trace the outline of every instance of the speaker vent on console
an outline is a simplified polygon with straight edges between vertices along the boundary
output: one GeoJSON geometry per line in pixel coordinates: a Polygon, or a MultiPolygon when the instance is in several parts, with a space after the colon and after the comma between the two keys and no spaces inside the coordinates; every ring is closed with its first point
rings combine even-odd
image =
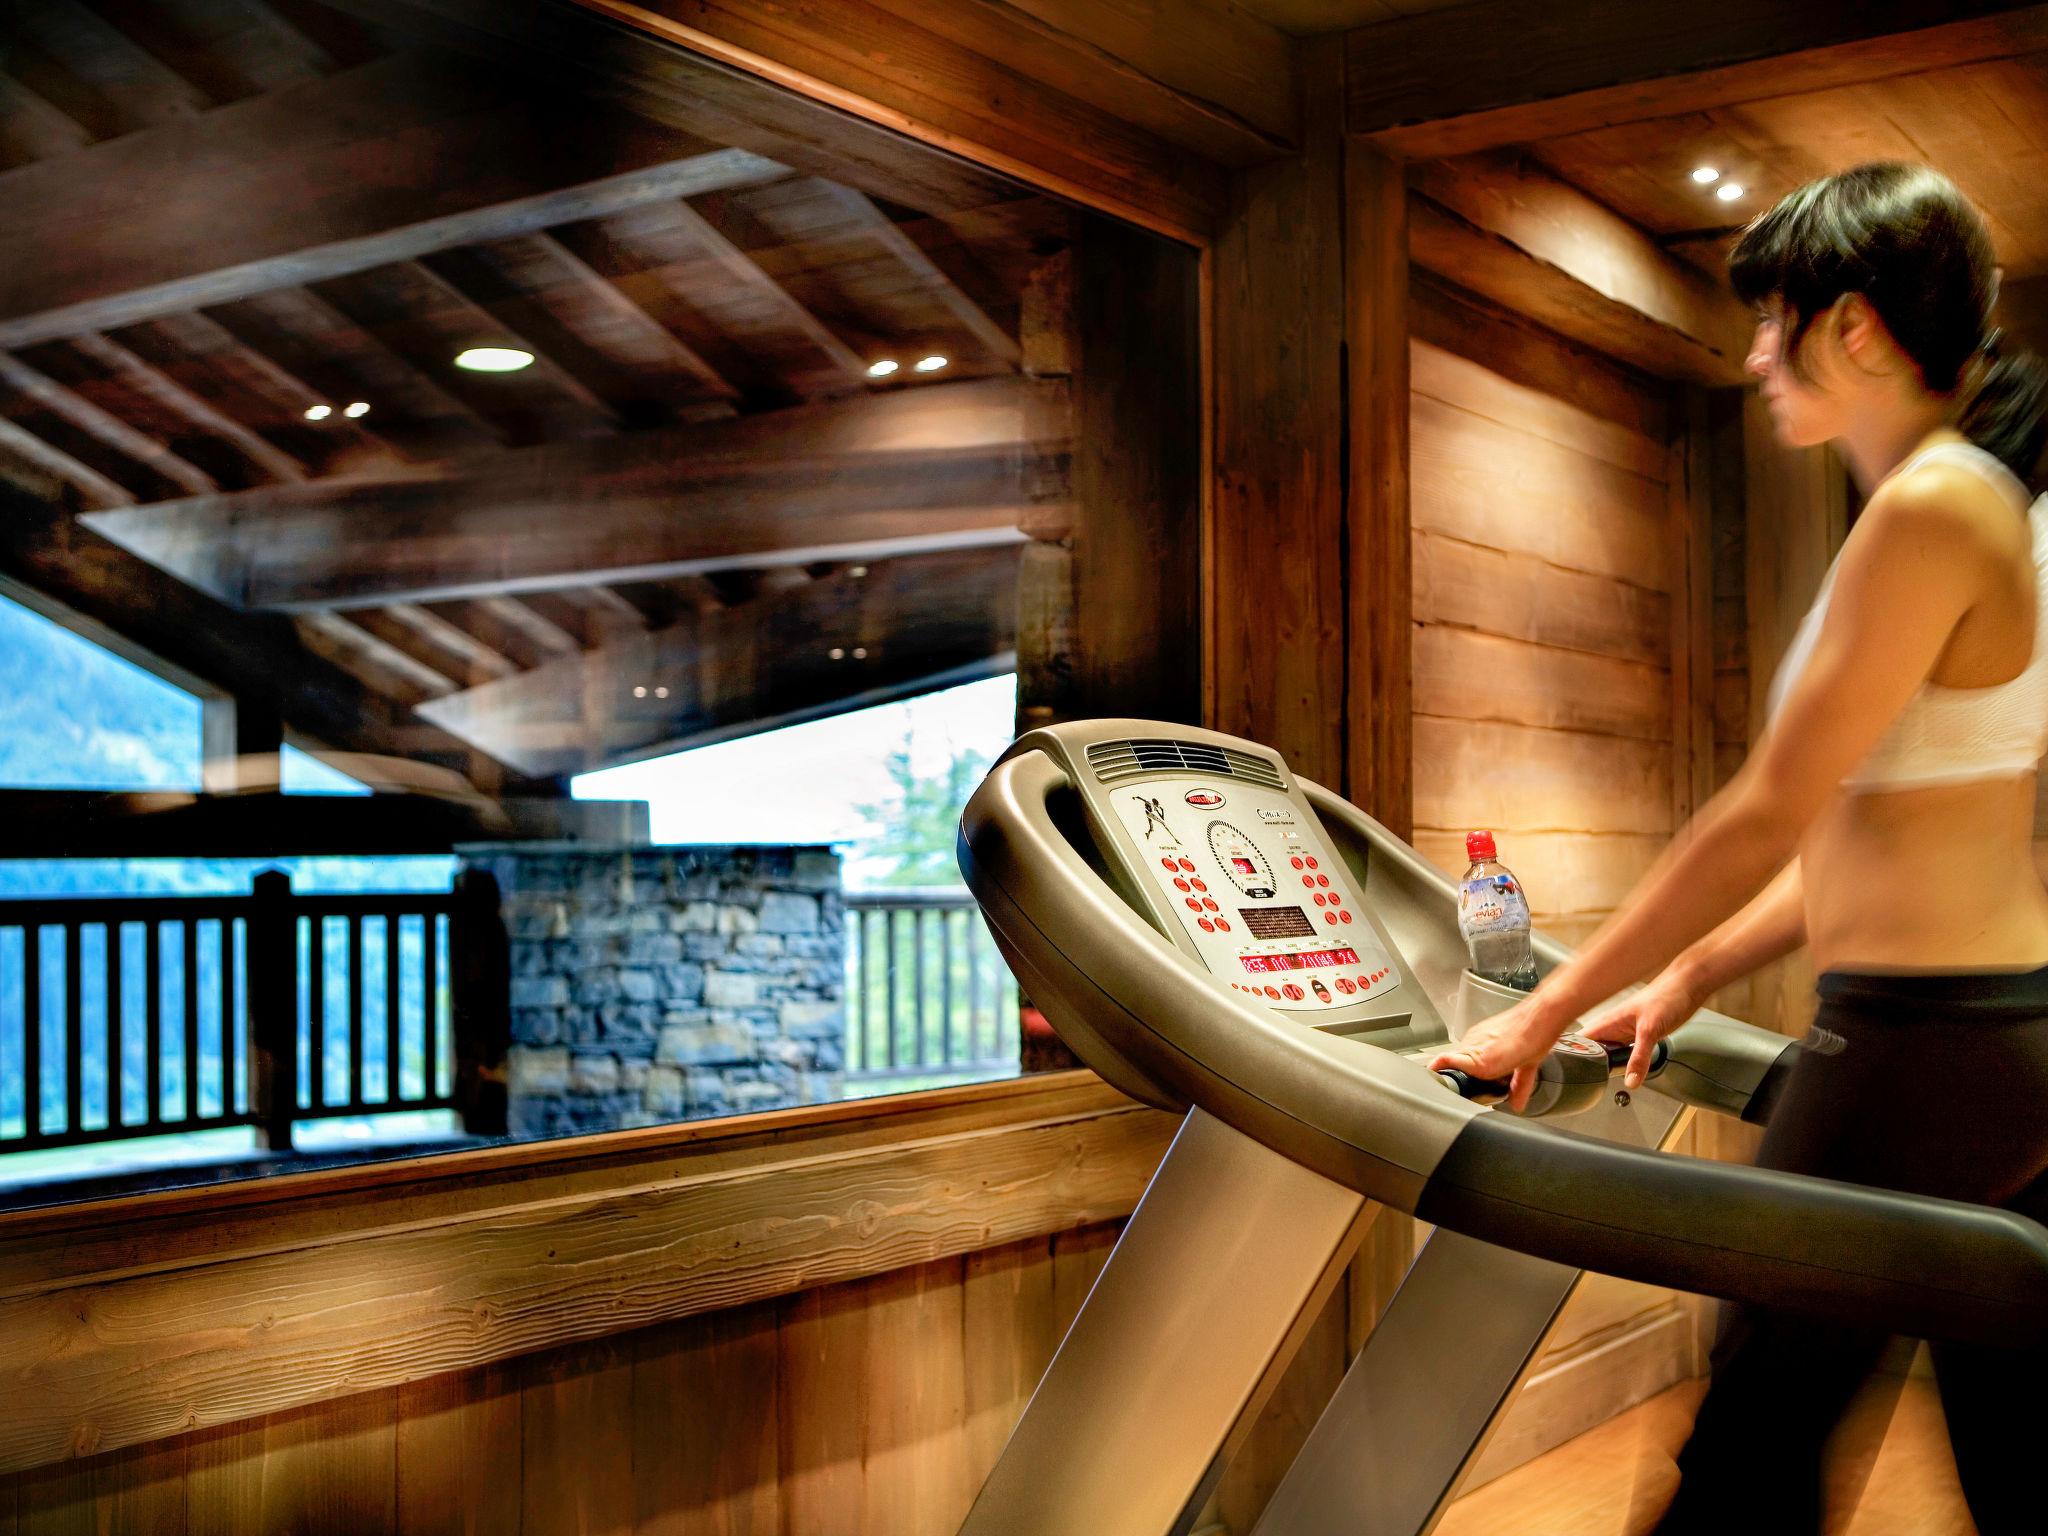
{"type": "Polygon", "coordinates": [[[1087,748],[1087,761],[1101,783],[1108,784],[1139,774],[1173,771],[1186,771],[1244,780],[1282,791],[1286,783],[1276,766],[1267,759],[1233,749],[1165,739],[1139,739],[1098,743],[1087,748]]]}

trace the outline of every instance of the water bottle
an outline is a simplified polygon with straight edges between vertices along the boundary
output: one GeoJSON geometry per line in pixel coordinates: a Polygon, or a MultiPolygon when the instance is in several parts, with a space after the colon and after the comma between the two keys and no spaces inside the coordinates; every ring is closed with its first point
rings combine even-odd
{"type": "Polygon", "coordinates": [[[1471,969],[1484,979],[1524,991],[1533,990],[1538,980],[1531,947],[1531,920],[1528,902],[1519,881],[1497,861],[1496,845],[1490,830],[1469,833],[1465,844],[1470,865],[1460,886],[1459,925],[1468,946],[1471,969]]]}

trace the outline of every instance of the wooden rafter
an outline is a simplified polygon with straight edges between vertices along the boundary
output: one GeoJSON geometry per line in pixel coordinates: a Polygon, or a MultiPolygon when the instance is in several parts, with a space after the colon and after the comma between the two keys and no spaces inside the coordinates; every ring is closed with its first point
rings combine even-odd
{"type": "Polygon", "coordinates": [[[295,622],[308,647],[358,676],[372,688],[408,703],[453,693],[460,685],[452,678],[348,618],[333,613],[310,613],[297,616],[295,622]]]}
{"type": "Polygon", "coordinates": [[[70,345],[140,395],[231,445],[271,479],[292,483],[306,480],[306,468],[291,456],[173,380],[122,345],[96,332],[70,338],[70,345]]]}
{"type": "Polygon", "coordinates": [[[100,442],[105,447],[144,466],[191,495],[208,494],[219,488],[213,478],[156,440],[15,357],[0,352],[0,383],[100,442]]]}
{"type": "Polygon", "coordinates": [[[204,112],[214,104],[203,92],[78,0],[38,0],[9,8],[11,66],[29,86],[91,131],[95,139],[108,139],[204,112]]]}
{"type": "Polygon", "coordinates": [[[4,417],[0,417],[0,453],[10,453],[22,461],[75,487],[86,507],[109,508],[133,504],[136,498],[127,488],[4,417]]]}
{"type": "Polygon", "coordinates": [[[92,142],[92,136],[84,127],[4,71],[0,73],[0,169],[44,159],[85,147],[92,142]]]}
{"type": "Polygon", "coordinates": [[[215,102],[228,102],[277,90],[335,72],[338,65],[322,47],[257,0],[241,0],[225,6],[217,0],[93,0],[95,11],[148,53],[167,63],[215,102]]]}
{"type": "Polygon", "coordinates": [[[1000,326],[865,194],[839,183],[819,182],[852,225],[913,274],[921,287],[991,356],[1013,363],[1019,358],[1018,341],[1000,326]]]}
{"type": "Polygon", "coordinates": [[[247,349],[305,382],[321,402],[340,408],[358,397],[374,405],[378,432],[414,457],[431,458],[485,451],[504,442],[504,432],[310,289],[287,287],[213,310],[206,316],[247,349]]]}
{"type": "Polygon", "coordinates": [[[1011,666],[1015,635],[1017,550],[1006,548],[933,555],[879,563],[857,578],[846,572],[763,596],[740,607],[695,614],[666,629],[631,636],[521,676],[431,701],[420,707],[421,715],[536,775],[566,775],[664,748],[675,749],[901,697],[1011,666]]]}
{"type": "Polygon", "coordinates": [[[484,643],[459,625],[420,605],[398,603],[377,611],[391,624],[409,629],[425,644],[457,662],[456,670],[442,667],[450,676],[465,675],[471,683],[510,676],[522,669],[517,664],[484,643]]]}
{"type": "Polygon", "coordinates": [[[829,327],[758,266],[759,265],[686,201],[676,204],[675,215],[688,237],[732,282],[756,295],[787,325],[824,354],[848,382],[864,386],[868,381],[867,363],[829,327]]]}
{"type": "Polygon", "coordinates": [[[443,55],[400,55],[271,96],[253,98],[14,172],[9,177],[9,217],[0,226],[0,347],[15,347],[356,272],[469,242],[506,238],[571,220],[787,174],[783,166],[746,151],[709,145],[585,100],[451,65],[443,55]],[[83,239],[133,187],[176,187],[180,195],[147,219],[123,222],[119,237],[83,239]],[[62,246],[68,259],[52,263],[45,253],[62,246]],[[421,155],[438,168],[421,175],[421,155]]]}
{"type": "Polygon", "coordinates": [[[557,656],[574,655],[582,650],[582,642],[577,637],[537,611],[530,603],[510,595],[488,595],[477,598],[474,606],[545,652],[557,656]]]}
{"type": "Polygon", "coordinates": [[[288,609],[359,607],[753,567],[798,565],[821,559],[872,559],[924,549],[1007,542],[1035,503],[1063,496],[1065,439],[1040,437],[1059,416],[1041,407],[1059,386],[1005,376],[863,396],[726,422],[642,432],[599,442],[553,444],[411,475],[277,486],[89,516],[98,531],[216,596],[243,606],[288,609]]]}

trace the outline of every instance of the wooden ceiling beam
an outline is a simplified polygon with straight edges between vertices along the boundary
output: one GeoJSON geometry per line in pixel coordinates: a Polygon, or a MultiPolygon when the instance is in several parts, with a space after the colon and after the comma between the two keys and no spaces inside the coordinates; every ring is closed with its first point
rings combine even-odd
{"type": "Polygon", "coordinates": [[[295,484],[308,478],[305,467],[296,459],[173,380],[122,345],[98,333],[90,332],[71,338],[69,344],[129,388],[168,411],[185,419],[200,431],[224,440],[272,480],[295,484]]]}
{"type": "Polygon", "coordinates": [[[1708,8],[1614,2],[1563,7],[1550,0],[1486,0],[1360,27],[1346,35],[1346,128],[1409,161],[1441,158],[1642,121],[2048,49],[2048,7],[1997,0],[1806,0],[1722,0],[1708,8]]]}
{"type": "Polygon", "coordinates": [[[426,702],[420,715],[532,774],[560,777],[663,750],[673,750],[908,696],[1014,664],[1017,549],[1007,548],[937,554],[878,563],[857,579],[846,572],[763,596],[743,605],[691,615],[672,627],[629,637],[530,673],[426,702]]]}
{"type": "Polygon", "coordinates": [[[487,595],[478,598],[474,606],[517,633],[546,654],[559,657],[580,654],[583,648],[580,638],[541,614],[528,602],[509,595],[487,595]]]}
{"type": "Polygon", "coordinates": [[[369,610],[360,617],[365,627],[396,645],[402,632],[414,637],[407,645],[429,648],[421,658],[447,675],[471,685],[510,676],[521,670],[514,662],[482,642],[464,629],[423,606],[396,602],[381,610],[369,610]]]}
{"type": "Polygon", "coordinates": [[[546,445],[396,477],[337,479],[86,514],[99,532],[222,600],[253,608],[336,609],[433,600],[835,559],[875,559],[917,550],[1009,542],[1034,504],[1065,497],[1065,440],[1043,440],[1041,423],[1065,418],[1040,406],[1060,385],[1007,377],[900,389],[717,423],[646,431],[610,440],[546,445]]]}
{"type": "Polygon", "coordinates": [[[464,243],[500,238],[688,194],[773,179],[787,169],[748,151],[715,146],[559,91],[540,91],[437,55],[406,54],[8,172],[0,192],[9,214],[0,224],[0,347],[12,348],[364,270],[464,243]],[[127,217],[135,187],[177,189],[140,220],[127,217]]]}
{"type": "Polygon", "coordinates": [[[92,132],[95,139],[107,139],[205,112],[216,103],[198,88],[78,0],[37,0],[8,8],[10,66],[32,87],[92,132]]]}
{"type": "Polygon", "coordinates": [[[51,489],[17,488],[0,479],[0,570],[121,636],[132,645],[279,719],[307,738],[341,749],[419,758],[468,772],[473,768],[473,748],[399,711],[391,701],[301,643],[289,618],[244,613],[220,603],[128,553],[82,525],[51,489]]]}
{"type": "Polygon", "coordinates": [[[1739,385],[1751,327],[1739,302],[1701,273],[1661,249],[1646,233],[1534,165],[1503,154],[1410,166],[1410,258],[1423,269],[1653,375],[1715,385],[1739,385]]]}
{"type": "Polygon", "coordinates": [[[228,102],[281,89],[334,72],[338,65],[324,49],[256,0],[224,5],[217,0],[93,0],[94,9],[125,35],[202,90],[213,102],[228,102]]]}
{"type": "Polygon", "coordinates": [[[1227,202],[1226,176],[1216,161],[962,45],[925,22],[890,13],[874,0],[765,9],[750,3],[640,5],[591,0],[572,5],[507,5],[501,0],[333,0],[341,9],[488,56],[523,63],[535,60],[652,117],[931,214],[998,201],[1019,191],[1011,177],[1070,194],[1183,238],[1215,226],[1227,202]],[[915,142],[906,129],[941,146],[915,142]]]}
{"type": "Polygon", "coordinates": [[[191,495],[206,495],[219,489],[213,478],[162,443],[13,356],[0,351],[0,383],[117,453],[144,466],[191,495]]]}

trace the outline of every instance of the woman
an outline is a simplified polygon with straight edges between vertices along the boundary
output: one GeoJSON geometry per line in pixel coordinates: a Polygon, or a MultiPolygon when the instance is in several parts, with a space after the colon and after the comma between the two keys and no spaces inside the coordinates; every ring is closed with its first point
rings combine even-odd
{"type": "MultiPolygon", "coordinates": [[[[1818,1017],[1770,1120],[1758,1161],[1768,1167],[2012,1208],[2048,1220],[2048,895],[2030,857],[2037,767],[2048,729],[2048,497],[2037,503],[2045,372],[2034,358],[2000,358],[1991,318],[1997,277],[1983,221],[1949,181],[1923,166],[1871,164],[1803,186],[1747,227],[1729,259],[1734,288],[1759,314],[1748,365],[1784,445],[1836,444],[1867,500],[1773,682],[1768,727],[1737,776],[1695,817],[1603,930],[1518,1006],[1477,1028],[1433,1063],[1513,1081],[1512,1106],[1525,1105],[1546,1050],[1587,1008],[1662,966],[1650,983],[1587,1033],[1634,1044],[1625,1082],[1639,1084],[1654,1046],[1717,989],[1805,942],[1820,972],[1818,1017]]],[[[1823,1445],[1887,1341],[1759,1308],[1729,1316],[1663,1533],[1819,1531],[1823,1445]]],[[[2031,1459],[2048,1448],[2048,1362],[1940,1345],[1934,1355],[1962,1483],[1982,1536],[2046,1529],[2031,1459]]]]}

